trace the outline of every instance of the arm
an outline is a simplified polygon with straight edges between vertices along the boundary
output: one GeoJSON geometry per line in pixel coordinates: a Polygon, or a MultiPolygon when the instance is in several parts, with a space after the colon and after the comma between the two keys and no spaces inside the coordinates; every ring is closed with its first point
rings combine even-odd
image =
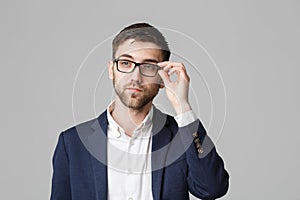
{"type": "Polygon", "coordinates": [[[179,131],[183,144],[187,150],[186,153],[186,159],[188,167],[188,174],[187,176],[188,186],[191,193],[196,196],[203,199],[214,199],[222,196],[227,192],[229,183],[229,176],[224,167],[223,159],[218,155],[212,142],[207,135],[205,130],[200,121],[192,117],[185,117],[189,115],[185,113],[192,113],[188,98],[189,83],[190,79],[187,74],[185,67],[182,63],[163,62],[158,64],[164,69],[159,71],[159,74],[163,80],[168,98],[175,110],[177,114],[176,120],[179,126],[179,131]],[[177,77],[177,81],[171,81],[170,76],[176,72],[177,77]],[[184,118],[189,120],[183,120],[184,118]]]}
{"type": "Polygon", "coordinates": [[[191,123],[186,126],[179,128],[179,133],[182,139],[183,144],[187,150],[186,153],[186,159],[188,167],[188,175],[187,179],[190,192],[197,197],[204,199],[215,199],[225,195],[228,189],[229,183],[229,176],[227,172],[224,167],[224,164],[222,159],[218,154],[211,139],[207,136],[206,132],[199,119],[191,123]],[[200,145],[196,144],[199,142],[200,145]]]}
{"type": "Polygon", "coordinates": [[[61,133],[59,137],[57,145],[55,150],[54,153],[52,161],[53,165],[52,187],[51,191],[51,195],[50,199],[53,200],[70,200],[72,199],[71,194],[70,184],[69,173],[69,163],[68,156],[66,151],[64,137],[63,133],[61,133]]]}

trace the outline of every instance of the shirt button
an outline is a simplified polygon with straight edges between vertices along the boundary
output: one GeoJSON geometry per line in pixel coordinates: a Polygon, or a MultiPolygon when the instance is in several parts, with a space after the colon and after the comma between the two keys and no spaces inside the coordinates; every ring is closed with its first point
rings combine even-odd
{"type": "Polygon", "coordinates": [[[130,141],[130,145],[134,145],[134,141],[130,141]]]}
{"type": "Polygon", "coordinates": [[[116,139],[117,138],[120,138],[121,134],[118,130],[115,134],[116,139]]]}
{"type": "Polygon", "coordinates": [[[133,198],[131,197],[129,197],[128,200],[133,200],[133,198]]]}

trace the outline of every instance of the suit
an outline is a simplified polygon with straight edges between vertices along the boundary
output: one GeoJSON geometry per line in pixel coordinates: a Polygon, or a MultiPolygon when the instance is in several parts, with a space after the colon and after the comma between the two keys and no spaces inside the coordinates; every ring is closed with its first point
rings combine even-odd
{"type": "MultiPolygon", "coordinates": [[[[161,112],[154,107],[153,116],[153,126],[151,163],[152,167],[152,192],[154,200],[182,200],[189,199],[189,191],[195,196],[202,199],[216,199],[226,194],[229,184],[229,175],[225,169],[222,159],[218,154],[212,142],[206,134],[206,132],[199,119],[185,127],[179,128],[174,118],[161,112]]],[[[106,163],[107,155],[107,143],[106,139],[108,124],[106,110],[98,118],[82,123],[67,130],[61,133],[53,156],[53,171],[51,195],[51,200],[107,200],[107,167],[106,163]]]]}

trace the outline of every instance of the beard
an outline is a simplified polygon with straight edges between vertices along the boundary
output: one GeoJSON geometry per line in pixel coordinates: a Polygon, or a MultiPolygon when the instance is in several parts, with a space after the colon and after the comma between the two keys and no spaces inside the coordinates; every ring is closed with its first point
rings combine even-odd
{"type": "Polygon", "coordinates": [[[113,83],[114,89],[117,95],[123,104],[127,107],[131,109],[138,110],[140,110],[150,102],[152,102],[152,101],[157,94],[159,90],[159,85],[154,83],[148,83],[149,87],[142,87],[140,83],[134,82],[129,83],[131,84],[125,84],[124,86],[117,84],[114,78],[113,83]],[[135,92],[131,93],[126,91],[127,86],[128,87],[137,87],[142,89],[144,91],[136,93],[135,92]]]}

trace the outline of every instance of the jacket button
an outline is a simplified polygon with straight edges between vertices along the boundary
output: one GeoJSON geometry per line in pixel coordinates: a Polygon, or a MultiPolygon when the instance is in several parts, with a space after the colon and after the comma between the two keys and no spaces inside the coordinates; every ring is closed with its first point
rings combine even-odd
{"type": "Polygon", "coordinates": [[[203,148],[199,148],[198,151],[199,154],[205,153],[204,152],[203,148]]]}
{"type": "Polygon", "coordinates": [[[196,132],[195,132],[191,135],[195,138],[198,137],[198,133],[196,132]]]}
{"type": "Polygon", "coordinates": [[[199,138],[195,138],[197,139],[194,139],[194,143],[200,143],[200,139],[199,138]]]}

